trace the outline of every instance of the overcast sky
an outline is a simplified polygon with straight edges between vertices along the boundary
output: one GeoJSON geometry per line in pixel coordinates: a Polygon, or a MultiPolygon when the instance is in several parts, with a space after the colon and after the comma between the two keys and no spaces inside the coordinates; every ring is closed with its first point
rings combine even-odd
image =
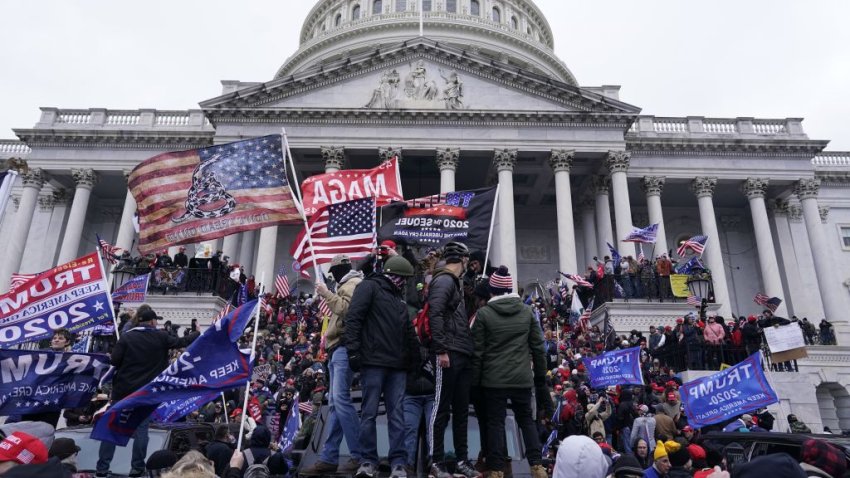
{"type": "MultiPolygon", "coordinates": [[[[850,3],[846,0],[717,0],[702,2],[683,0],[537,0],[554,31],[557,55],[567,64],[581,85],[622,84],[621,99],[643,108],[644,114],[679,116],[694,115],[720,117],[750,116],[774,118],[805,117],[804,128],[811,138],[832,140],[829,150],[850,150],[850,27],[850,3]]],[[[184,109],[196,107],[198,102],[220,94],[220,80],[267,81],[297,48],[300,26],[315,0],[147,0],[140,2],[105,0],[1,0],[0,17],[4,19],[0,35],[0,138],[14,138],[13,127],[31,127],[39,118],[38,106],[79,107],[184,109]]]]}

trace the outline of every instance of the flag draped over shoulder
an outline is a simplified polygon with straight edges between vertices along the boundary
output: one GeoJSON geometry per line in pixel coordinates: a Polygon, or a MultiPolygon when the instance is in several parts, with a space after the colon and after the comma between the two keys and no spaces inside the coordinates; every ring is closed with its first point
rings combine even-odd
{"type": "Polygon", "coordinates": [[[306,228],[301,231],[292,245],[290,253],[301,266],[300,271],[313,266],[314,259],[317,264],[330,263],[335,255],[345,254],[354,259],[366,257],[375,249],[376,243],[375,214],[375,198],[364,198],[328,206],[321,208],[310,218],[308,223],[312,244],[308,241],[306,228]]]}
{"type": "Polygon", "coordinates": [[[110,407],[94,427],[91,438],[125,446],[141,422],[151,415],[154,421],[175,421],[213,399],[220,393],[245,384],[252,374],[249,354],[243,354],[238,348],[237,343],[254,312],[258,301],[254,300],[235,309],[227,316],[210,327],[183,352],[171,365],[148,384],[110,407]]]}
{"type": "Polygon", "coordinates": [[[140,230],[139,251],[145,254],[162,250],[170,246],[211,240],[235,233],[280,224],[293,224],[302,221],[286,175],[280,135],[270,135],[242,141],[186,151],[161,154],[140,163],[129,176],[129,187],[138,205],[140,230]]]}

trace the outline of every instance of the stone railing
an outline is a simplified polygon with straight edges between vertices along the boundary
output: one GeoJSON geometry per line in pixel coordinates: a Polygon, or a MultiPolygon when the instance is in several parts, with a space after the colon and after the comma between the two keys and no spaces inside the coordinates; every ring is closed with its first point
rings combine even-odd
{"type": "Polygon", "coordinates": [[[36,125],[36,129],[166,129],[199,130],[211,129],[211,125],[201,110],[157,110],[151,109],[129,110],[85,109],[61,109],[49,107],[41,108],[42,112],[40,120],[36,125]]]}
{"type": "Polygon", "coordinates": [[[826,151],[819,154],[812,159],[812,165],[817,168],[832,168],[837,167],[850,169],[850,151],[846,152],[838,152],[826,151]]]}
{"type": "Polygon", "coordinates": [[[744,137],[751,138],[768,136],[772,137],[781,136],[803,139],[807,138],[802,127],[802,119],[798,118],[776,119],[730,118],[678,117],[668,117],[640,116],[628,131],[628,135],[643,137],[662,137],[666,136],[681,137],[716,137],[723,138],[744,137]]]}
{"type": "Polygon", "coordinates": [[[4,155],[11,155],[28,154],[32,151],[26,144],[20,141],[12,139],[7,140],[0,140],[0,154],[4,155]]]}

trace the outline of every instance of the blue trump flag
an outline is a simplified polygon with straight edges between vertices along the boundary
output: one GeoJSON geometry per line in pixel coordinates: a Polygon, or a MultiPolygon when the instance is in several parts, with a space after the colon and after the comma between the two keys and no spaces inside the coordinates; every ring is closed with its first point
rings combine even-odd
{"type": "Polygon", "coordinates": [[[768,382],[761,365],[761,352],[759,351],[738,364],[717,373],[683,384],[680,390],[681,397],[689,424],[695,427],[701,427],[726,421],[737,416],[779,402],[778,397],[768,382]]]}
{"type": "Polygon", "coordinates": [[[285,423],[283,431],[280,436],[278,444],[279,446],[280,452],[285,454],[291,450],[298,432],[301,426],[301,420],[298,397],[296,396],[291,403],[290,410],[285,423]]]}
{"type": "Polygon", "coordinates": [[[104,355],[66,352],[40,351],[27,351],[0,349],[0,415],[4,416],[58,411],[64,408],[73,408],[87,405],[96,391],[100,379],[109,367],[109,357],[104,355]]]}
{"type": "Polygon", "coordinates": [[[181,418],[220,393],[245,384],[252,374],[249,354],[241,353],[237,344],[257,305],[256,299],[239,307],[210,327],[196,340],[167,368],[148,384],[110,407],[96,424],[91,434],[91,438],[125,446],[141,422],[153,414],[153,420],[171,421],[181,418]]]}
{"type": "Polygon", "coordinates": [[[635,347],[627,349],[610,351],[595,357],[582,359],[590,377],[592,388],[596,389],[609,386],[624,385],[644,385],[640,364],[640,347],[635,347]]]}
{"type": "Polygon", "coordinates": [[[129,302],[136,302],[141,303],[146,301],[146,294],[150,277],[150,273],[137,276],[127,281],[112,293],[112,298],[113,302],[118,302],[122,303],[129,302]]]}
{"type": "Polygon", "coordinates": [[[610,256],[614,265],[615,266],[619,264],[621,260],[621,256],[617,249],[609,243],[606,242],[610,252],[610,256]]]}

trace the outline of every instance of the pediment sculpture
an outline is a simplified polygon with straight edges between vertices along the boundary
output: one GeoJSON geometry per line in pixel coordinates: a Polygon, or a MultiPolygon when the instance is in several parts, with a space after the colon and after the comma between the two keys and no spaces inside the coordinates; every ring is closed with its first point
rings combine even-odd
{"type": "Polygon", "coordinates": [[[379,81],[378,87],[373,90],[371,100],[364,106],[368,108],[391,109],[429,109],[440,108],[452,110],[465,109],[469,107],[463,104],[464,91],[463,82],[455,71],[446,71],[438,69],[439,75],[443,82],[442,87],[438,86],[438,82],[430,76],[424,61],[420,60],[409,65],[409,71],[402,82],[400,74],[396,68],[384,71],[379,81]]]}

